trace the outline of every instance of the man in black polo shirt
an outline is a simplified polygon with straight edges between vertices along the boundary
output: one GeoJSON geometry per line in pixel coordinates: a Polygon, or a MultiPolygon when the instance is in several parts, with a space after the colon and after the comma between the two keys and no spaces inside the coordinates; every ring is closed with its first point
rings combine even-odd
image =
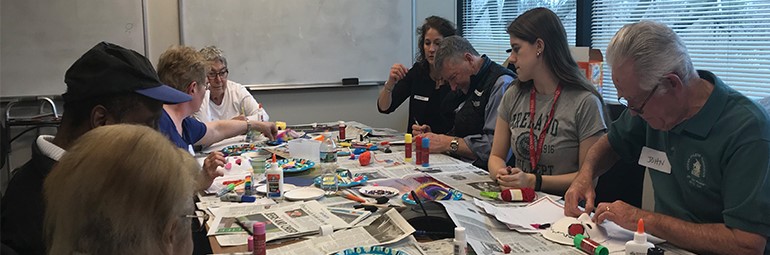
{"type": "Polygon", "coordinates": [[[434,134],[430,132],[430,127],[425,125],[413,128],[414,133],[425,133],[421,135],[430,139],[430,153],[449,153],[454,156],[473,161],[474,166],[487,170],[487,163],[491,149],[497,115],[497,108],[505,91],[514,80],[516,76],[512,71],[492,61],[485,55],[480,55],[467,40],[459,36],[444,37],[435,55],[435,67],[444,80],[449,83],[452,91],[446,98],[442,105],[442,111],[446,114],[454,113],[454,125],[447,135],[434,134]]]}

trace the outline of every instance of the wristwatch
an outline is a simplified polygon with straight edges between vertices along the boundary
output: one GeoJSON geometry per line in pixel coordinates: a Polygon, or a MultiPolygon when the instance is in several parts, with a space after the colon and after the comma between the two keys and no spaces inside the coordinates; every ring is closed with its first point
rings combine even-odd
{"type": "Polygon", "coordinates": [[[450,145],[450,153],[456,153],[458,151],[459,147],[459,143],[456,136],[451,140],[450,145]]]}

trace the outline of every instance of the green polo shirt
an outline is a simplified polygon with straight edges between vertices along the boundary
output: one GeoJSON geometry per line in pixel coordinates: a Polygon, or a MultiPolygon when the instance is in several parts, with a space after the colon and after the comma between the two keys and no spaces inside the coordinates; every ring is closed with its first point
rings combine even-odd
{"type": "MultiPolygon", "coordinates": [[[[762,107],[728,86],[711,72],[698,70],[699,76],[715,85],[711,94],[702,109],[695,115],[667,132],[653,129],[639,116],[633,117],[627,110],[611,126],[608,138],[613,149],[623,160],[638,162],[643,146],[665,153],[671,166],[671,174],[649,169],[654,189],[655,211],[687,221],[697,223],[723,223],[729,227],[770,237],[770,118],[762,107]]],[[[765,248],[765,254],[770,254],[770,242],[765,248]]]]}

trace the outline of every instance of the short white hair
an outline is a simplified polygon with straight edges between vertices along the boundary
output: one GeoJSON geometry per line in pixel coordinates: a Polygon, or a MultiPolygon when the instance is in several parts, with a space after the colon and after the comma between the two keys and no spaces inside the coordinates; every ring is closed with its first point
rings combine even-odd
{"type": "Polygon", "coordinates": [[[624,25],[611,40],[607,48],[607,61],[610,66],[619,65],[630,60],[634,65],[634,72],[640,82],[640,88],[649,91],[659,82],[662,77],[668,73],[673,72],[680,76],[685,85],[690,79],[698,77],[684,43],[678,35],[670,28],[664,24],[654,21],[640,21],[640,22],[624,25]]]}

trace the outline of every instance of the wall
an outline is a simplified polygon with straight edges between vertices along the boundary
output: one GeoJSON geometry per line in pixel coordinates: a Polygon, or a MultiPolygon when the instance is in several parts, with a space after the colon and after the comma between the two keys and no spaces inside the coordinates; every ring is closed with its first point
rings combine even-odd
{"type": "MultiPolygon", "coordinates": [[[[278,120],[290,123],[303,123],[336,120],[354,120],[374,126],[391,128],[405,132],[408,115],[407,101],[396,111],[387,115],[380,114],[377,110],[376,101],[381,86],[364,86],[356,88],[325,88],[294,90],[261,91],[253,93],[257,100],[263,104],[273,120],[278,120]]],[[[148,1],[148,30],[149,58],[156,64],[160,54],[170,45],[179,44],[178,0],[161,0],[159,1],[148,1]]],[[[437,15],[456,21],[456,2],[443,0],[415,0],[415,22],[420,25],[426,16],[437,15]]],[[[388,70],[382,70],[383,79],[387,78],[388,70]]],[[[414,49],[403,49],[412,51],[414,56],[414,49]]]]}
{"type": "MultiPolygon", "coordinates": [[[[377,127],[386,127],[398,130],[405,131],[408,115],[408,102],[404,103],[398,110],[388,115],[380,114],[376,108],[376,100],[381,86],[363,86],[354,88],[326,88],[290,90],[261,91],[254,93],[258,101],[264,104],[273,121],[278,120],[293,124],[327,121],[344,120],[354,120],[377,127]]],[[[179,31],[178,0],[146,0],[148,57],[156,65],[161,53],[173,44],[179,44],[180,39],[179,31]]],[[[421,24],[425,17],[433,15],[443,16],[454,22],[456,14],[456,2],[444,0],[415,0],[415,20],[417,24],[421,24]]],[[[14,142],[10,162],[11,168],[17,168],[29,159],[29,146],[34,140],[36,132],[31,132],[14,142]]],[[[0,190],[4,191],[7,184],[6,167],[0,173],[0,190]]],[[[383,79],[386,79],[389,70],[382,70],[383,79]]],[[[53,129],[46,129],[42,133],[53,134],[53,129]]],[[[12,135],[23,129],[14,129],[12,135]]],[[[414,56],[415,48],[403,50],[411,50],[414,56]]],[[[416,45],[416,40],[412,45],[416,45]]]]}

